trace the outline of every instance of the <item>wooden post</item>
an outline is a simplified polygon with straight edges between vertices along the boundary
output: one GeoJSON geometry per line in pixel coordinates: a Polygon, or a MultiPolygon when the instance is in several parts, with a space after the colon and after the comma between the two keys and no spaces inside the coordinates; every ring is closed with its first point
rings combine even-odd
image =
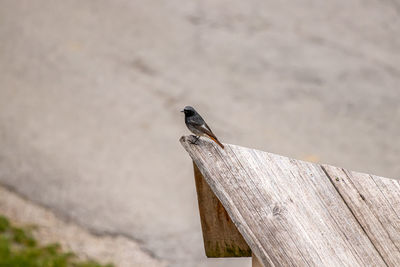
{"type": "Polygon", "coordinates": [[[205,251],[207,257],[251,257],[251,250],[231,220],[225,209],[213,192],[203,177],[197,166],[193,162],[195,180],[202,228],[205,251]]]}

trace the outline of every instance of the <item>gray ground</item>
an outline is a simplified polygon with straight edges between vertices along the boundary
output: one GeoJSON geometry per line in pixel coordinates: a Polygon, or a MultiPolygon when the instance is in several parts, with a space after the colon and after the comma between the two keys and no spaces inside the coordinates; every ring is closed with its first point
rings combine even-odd
{"type": "Polygon", "coordinates": [[[247,146],[302,159],[322,162],[389,177],[399,177],[400,129],[400,2],[395,0],[265,1],[200,0],[196,1],[156,1],[106,0],[90,1],[0,0],[0,182],[28,198],[95,232],[118,234],[134,239],[152,256],[178,266],[242,266],[250,263],[248,259],[208,260],[204,255],[190,159],[178,142],[180,136],[187,133],[179,110],[188,103],[196,107],[222,141],[247,146]]]}
{"type": "Polygon", "coordinates": [[[32,203],[28,200],[21,197],[7,189],[0,186],[0,214],[10,219],[14,225],[30,226],[35,225],[33,233],[36,239],[40,241],[42,245],[54,243],[59,243],[64,251],[72,252],[82,259],[93,259],[104,264],[112,262],[115,266],[122,267],[129,267],[133,266],[142,267],[162,267],[166,266],[166,262],[152,258],[148,253],[144,252],[136,242],[125,237],[116,235],[95,235],[80,227],[72,222],[66,222],[58,218],[49,210],[32,203]]]}

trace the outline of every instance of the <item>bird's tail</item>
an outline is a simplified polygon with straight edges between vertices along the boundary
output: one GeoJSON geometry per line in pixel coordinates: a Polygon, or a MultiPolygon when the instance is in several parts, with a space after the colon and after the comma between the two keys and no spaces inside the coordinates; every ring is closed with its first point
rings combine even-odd
{"type": "Polygon", "coordinates": [[[215,142],[223,149],[224,149],[224,145],[214,136],[207,134],[207,136],[215,142]]]}

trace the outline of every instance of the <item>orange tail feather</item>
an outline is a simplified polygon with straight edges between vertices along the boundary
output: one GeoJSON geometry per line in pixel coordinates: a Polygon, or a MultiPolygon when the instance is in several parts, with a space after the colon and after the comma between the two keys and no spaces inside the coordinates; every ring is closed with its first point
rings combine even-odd
{"type": "Polygon", "coordinates": [[[224,149],[224,145],[215,137],[207,134],[207,136],[215,142],[223,149],[224,149]]]}

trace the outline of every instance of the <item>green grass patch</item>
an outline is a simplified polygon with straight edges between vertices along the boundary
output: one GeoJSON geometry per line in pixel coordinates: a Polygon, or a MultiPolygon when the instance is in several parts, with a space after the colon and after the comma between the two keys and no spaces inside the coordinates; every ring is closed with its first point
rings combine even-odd
{"type": "Polygon", "coordinates": [[[33,237],[30,228],[19,228],[12,225],[6,217],[0,215],[0,267],[112,267],[112,264],[102,265],[94,261],[79,261],[74,254],[69,252],[63,252],[58,244],[52,244],[45,246],[41,246],[33,237]]]}

